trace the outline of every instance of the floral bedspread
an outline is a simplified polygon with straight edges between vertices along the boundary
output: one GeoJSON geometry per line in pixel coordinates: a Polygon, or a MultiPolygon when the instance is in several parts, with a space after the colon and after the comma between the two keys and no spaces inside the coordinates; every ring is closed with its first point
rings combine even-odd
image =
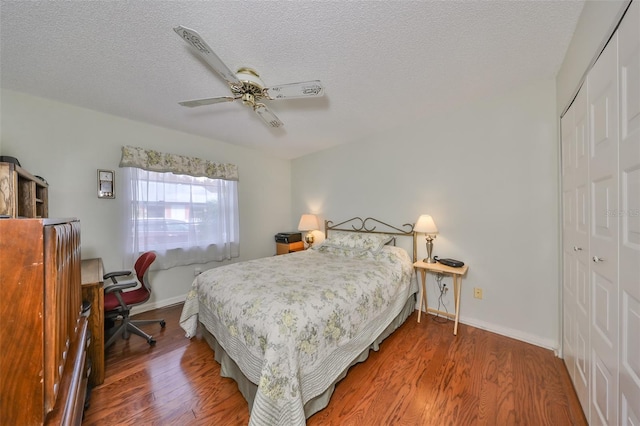
{"type": "Polygon", "coordinates": [[[389,246],[375,254],[369,252],[355,256],[310,250],[234,264],[208,270],[196,278],[186,299],[180,322],[188,338],[196,335],[198,318],[236,363],[247,378],[258,386],[250,418],[250,425],[305,425],[304,404],[327,389],[344,369],[380,334],[400,311],[411,293],[412,262],[405,250],[389,246]],[[211,315],[200,313],[200,306],[206,306],[211,315]]]}

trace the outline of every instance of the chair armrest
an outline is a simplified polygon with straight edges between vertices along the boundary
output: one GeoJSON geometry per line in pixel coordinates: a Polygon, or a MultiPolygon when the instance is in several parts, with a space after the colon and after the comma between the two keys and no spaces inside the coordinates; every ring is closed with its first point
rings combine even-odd
{"type": "Polygon", "coordinates": [[[111,284],[105,285],[104,288],[104,292],[105,294],[123,290],[128,288],[132,288],[136,286],[138,284],[137,280],[129,280],[127,281],[121,281],[111,284]]]}
{"type": "Polygon", "coordinates": [[[125,276],[133,274],[133,271],[129,270],[124,270],[122,271],[118,271],[110,272],[104,275],[103,278],[104,280],[112,278],[112,277],[125,276]]]}
{"type": "Polygon", "coordinates": [[[110,272],[108,273],[103,276],[103,280],[107,281],[105,280],[111,279],[111,280],[114,284],[117,283],[116,277],[127,276],[133,275],[133,271],[127,270],[123,270],[125,271],[118,271],[110,272]]]}

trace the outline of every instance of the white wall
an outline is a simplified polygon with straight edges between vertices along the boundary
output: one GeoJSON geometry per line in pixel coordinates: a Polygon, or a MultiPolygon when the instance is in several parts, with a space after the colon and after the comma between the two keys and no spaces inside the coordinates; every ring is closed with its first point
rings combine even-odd
{"type": "MultiPolygon", "coordinates": [[[[336,222],[355,216],[372,216],[393,225],[414,222],[421,213],[432,214],[440,232],[435,241],[434,253],[442,257],[452,257],[465,261],[470,269],[462,284],[461,321],[555,350],[559,345],[558,291],[557,136],[554,80],[533,83],[496,99],[489,99],[382,134],[373,135],[368,139],[292,160],[292,224],[296,224],[300,214],[309,211],[336,222]],[[473,287],[482,287],[484,300],[473,299],[473,287]]],[[[419,258],[426,257],[424,239],[420,239],[419,258]]],[[[452,292],[448,292],[447,309],[453,311],[452,292]]],[[[435,283],[431,275],[428,284],[432,292],[435,283]]],[[[431,292],[429,305],[434,306],[436,299],[431,292]]]]}
{"type": "MultiPolygon", "coordinates": [[[[33,174],[44,177],[49,183],[49,217],[78,217],[81,222],[82,258],[102,257],[107,271],[132,267],[122,262],[122,238],[120,217],[122,174],[118,168],[122,145],[131,145],[184,155],[201,157],[212,161],[233,163],[239,166],[240,258],[233,261],[251,259],[275,254],[274,234],[288,228],[291,222],[291,161],[271,158],[256,151],[201,137],[170,130],[16,92],[2,90],[0,137],[2,154],[17,157],[24,168],[33,174]],[[116,200],[97,199],[96,178],[97,169],[110,169],[116,172],[116,200]]],[[[193,279],[195,266],[208,269],[225,263],[212,262],[207,265],[194,265],[153,272],[151,276],[154,292],[151,301],[145,305],[145,309],[182,301],[193,279]]]]}

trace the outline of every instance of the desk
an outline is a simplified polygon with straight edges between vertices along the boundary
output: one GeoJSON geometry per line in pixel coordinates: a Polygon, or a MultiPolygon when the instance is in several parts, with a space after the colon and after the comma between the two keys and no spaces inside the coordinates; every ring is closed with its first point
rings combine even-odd
{"type": "Polygon", "coordinates": [[[96,386],[104,382],[105,373],[104,352],[104,284],[103,280],[104,270],[103,263],[101,258],[87,259],[81,261],[81,269],[82,297],[91,303],[91,312],[89,318],[89,328],[91,335],[91,343],[88,352],[92,367],[89,379],[91,386],[96,386]]]}
{"type": "Polygon", "coordinates": [[[428,312],[436,313],[447,317],[454,320],[454,335],[457,335],[460,307],[460,289],[462,277],[467,271],[468,265],[456,268],[443,265],[439,263],[426,263],[422,261],[416,261],[413,266],[420,271],[422,282],[420,306],[418,317],[418,322],[420,322],[423,304],[428,312]],[[433,308],[429,308],[427,303],[426,280],[426,272],[428,271],[440,274],[446,274],[451,275],[453,280],[455,307],[455,312],[451,313],[438,310],[433,308]]]}

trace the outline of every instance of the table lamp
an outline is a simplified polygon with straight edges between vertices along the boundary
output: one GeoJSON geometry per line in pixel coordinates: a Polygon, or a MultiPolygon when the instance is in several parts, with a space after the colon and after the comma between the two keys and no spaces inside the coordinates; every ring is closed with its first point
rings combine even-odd
{"type": "Polygon", "coordinates": [[[426,263],[433,263],[437,262],[432,258],[433,245],[433,241],[436,237],[438,230],[431,216],[426,214],[422,214],[418,219],[414,227],[414,231],[420,233],[426,234],[426,238],[427,258],[423,260],[426,263]]]}
{"type": "Polygon", "coordinates": [[[318,220],[316,216],[312,214],[302,214],[298,227],[298,230],[303,231],[309,231],[305,237],[305,242],[310,245],[312,245],[314,241],[314,237],[311,231],[319,229],[319,224],[318,220]]]}

